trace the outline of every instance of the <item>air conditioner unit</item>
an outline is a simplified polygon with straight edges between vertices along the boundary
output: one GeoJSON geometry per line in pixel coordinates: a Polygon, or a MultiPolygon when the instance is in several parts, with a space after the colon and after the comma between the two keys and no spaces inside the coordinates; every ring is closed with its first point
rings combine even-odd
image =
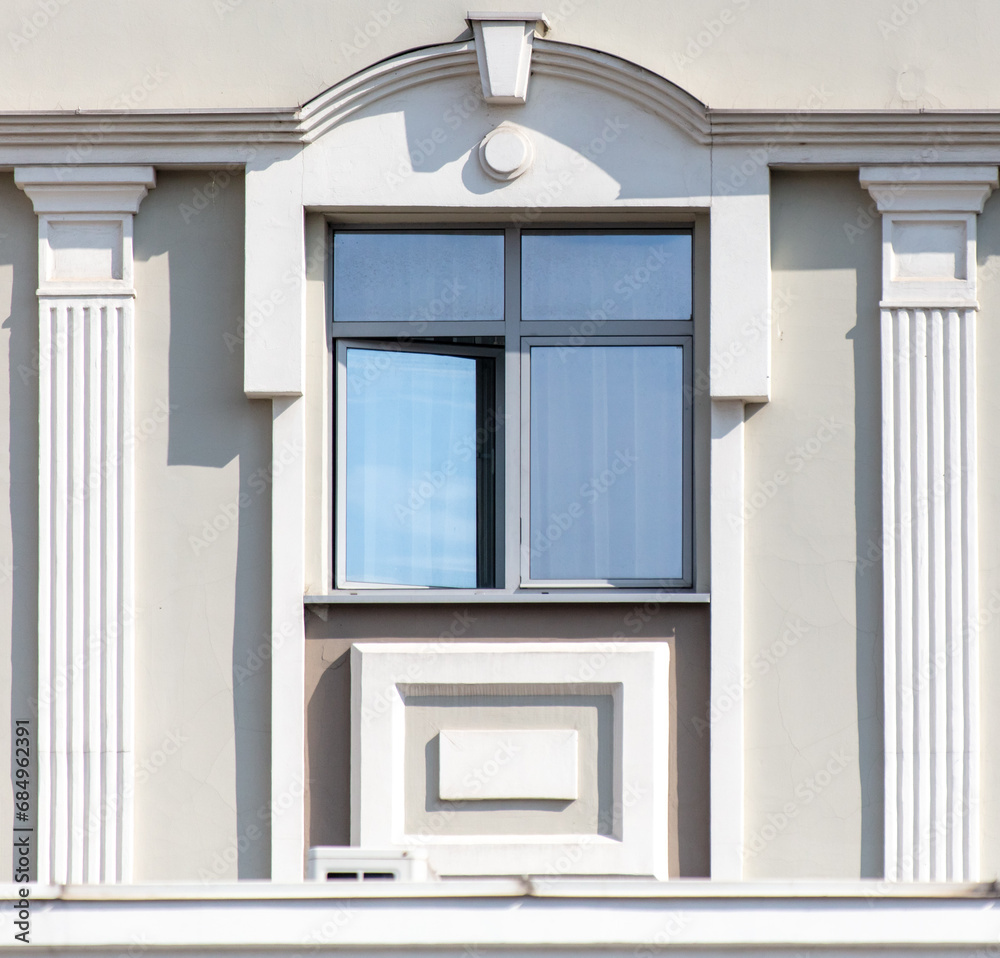
{"type": "Polygon", "coordinates": [[[423,882],[437,879],[436,873],[429,867],[426,850],[370,849],[358,847],[328,846],[317,846],[309,849],[307,873],[308,880],[323,881],[376,881],[423,882]]]}

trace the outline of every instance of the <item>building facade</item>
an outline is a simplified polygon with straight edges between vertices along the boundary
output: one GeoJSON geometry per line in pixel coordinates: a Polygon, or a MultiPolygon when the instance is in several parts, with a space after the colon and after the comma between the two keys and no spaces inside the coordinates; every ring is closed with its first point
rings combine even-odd
{"type": "Polygon", "coordinates": [[[0,111],[0,286],[7,374],[0,567],[10,780],[0,799],[9,821],[9,942],[54,950],[209,952],[436,948],[445,952],[821,950],[869,953],[921,945],[949,954],[982,953],[1000,943],[994,885],[1000,866],[1000,763],[991,686],[1000,584],[1000,450],[990,429],[1000,390],[991,372],[1000,281],[1000,104],[991,42],[1000,20],[984,3],[846,3],[820,12],[780,0],[656,4],[563,0],[553,9],[472,11],[446,3],[219,0],[170,5],[18,0],[9,6],[0,111]]]}

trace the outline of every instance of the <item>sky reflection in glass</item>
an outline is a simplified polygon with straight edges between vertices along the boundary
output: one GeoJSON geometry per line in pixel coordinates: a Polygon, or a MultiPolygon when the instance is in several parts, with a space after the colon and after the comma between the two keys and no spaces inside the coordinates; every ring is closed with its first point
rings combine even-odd
{"type": "Polygon", "coordinates": [[[466,357],[414,352],[348,348],[346,362],[346,574],[349,581],[398,585],[474,588],[477,584],[476,389],[476,359],[466,357]]]}

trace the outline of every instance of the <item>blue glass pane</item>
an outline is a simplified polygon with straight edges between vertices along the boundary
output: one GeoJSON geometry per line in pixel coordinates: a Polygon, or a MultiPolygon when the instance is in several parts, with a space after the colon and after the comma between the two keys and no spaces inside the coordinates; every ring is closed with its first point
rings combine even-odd
{"type": "Polygon", "coordinates": [[[623,579],[679,579],[683,577],[683,459],[683,349],[679,346],[635,346],[533,347],[531,353],[530,571],[532,579],[608,580],[623,579]]]}
{"type": "Polygon", "coordinates": [[[522,319],[527,320],[591,320],[599,325],[616,320],[688,320],[692,314],[691,236],[687,234],[612,233],[588,234],[528,232],[522,234],[522,319]]]}
{"type": "Polygon", "coordinates": [[[334,238],[333,312],[335,321],[389,321],[413,323],[415,336],[421,333],[423,324],[433,321],[501,321],[503,317],[503,261],[504,241],[502,233],[347,233],[337,233],[334,238]]]}
{"type": "Polygon", "coordinates": [[[466,357],[348,347],[346,361],[346,574],[348,581],[412,586],[475,587],[477,583],[476,360],[466,357]]]}

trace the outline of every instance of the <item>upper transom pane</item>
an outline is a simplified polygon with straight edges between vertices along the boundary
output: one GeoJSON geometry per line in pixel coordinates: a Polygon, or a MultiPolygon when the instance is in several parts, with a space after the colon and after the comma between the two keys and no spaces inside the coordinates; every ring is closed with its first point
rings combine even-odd
{"type": "Polygon", "coordinates": [[[529,321],[552,320],[690,320],[692,313],[691,235],[686,233],[650,232],[564,232],[532,231],[521,234],[522,319],[529,321]]]}
{"type": "Polygon", "coordinates": [[[432,321],[503,321],[503,262],[504,242],[502,232],[377,232],[336,232],[334,239],[333,313],[335,321],[366,321],[411,322],[416,326],[432,321]]]}

